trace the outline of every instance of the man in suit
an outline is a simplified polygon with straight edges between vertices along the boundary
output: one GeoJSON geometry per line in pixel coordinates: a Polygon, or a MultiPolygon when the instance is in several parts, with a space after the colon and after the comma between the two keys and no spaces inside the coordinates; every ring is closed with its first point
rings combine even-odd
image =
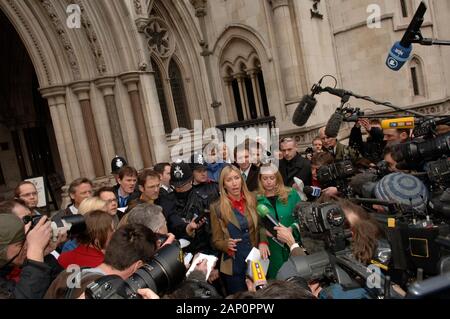
{"type": "Polygon", "coordinates": [[[240,145],[235,148],[235,156],[236,162],[234,165],[240,169],[242,177],[243,177],[250,192],[255,191],[258,187],[258,183],[259,167],[250,161],[250,150],[249,143],[245,143],[240,145]]]}
{"type": "Polygon", "coordinates": [[[170,163],[166,162],[162,162],[154,165],[153,170],[159,174],[160,176],[160,180],[161,184],[160,185],[159,198],[164,197],[173,192],[174,191],[170,183],[171,167],[170,163]]]}
{"type": "Polygon", "coordinates": [[[297,144],[295,140],[291,138],[286,138],[281,140],[280,145],[280,149],[283,155],[283,159],[280,160],[279,165],[279,169],[282,176],[285,185],[291,187],[294,183],[294,177],[301,179],[305,185],[311,185],[312,175],[311,170],[311,166],[310,161],[304,158],[298,153],[297,144]]]}

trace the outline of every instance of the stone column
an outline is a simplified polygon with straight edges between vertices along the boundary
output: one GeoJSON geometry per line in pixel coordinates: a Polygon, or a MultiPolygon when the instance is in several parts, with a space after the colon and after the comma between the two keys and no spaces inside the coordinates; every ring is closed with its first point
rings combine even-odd
{"type": "Polygon", "coordinates": [[[94,120],[94,116],[92,110],[89,93],[90,89],[90,83],[86,81],[81,82],[76,82],[71,85],[72,90],[76,94],[79,101],[88,143],[89,149],[90,150],[94,168],[95,176],[98,177],[105,176],[105,169],[102,158],[101,154],[101,150],[99,141],[94,120]]]}
{"type": "Polygon", "coordinates": [[[299,68],[299,62],[295,46],[295,40],[292,25],[292,21],[289,9],[288,0],[271,0],[276,39],[276,45],[278,50],[281,73],[285,93],[287,100],[292,100],[300,96],[301,82],[299,68]]]}
{"type": "Polygon", "coordinates": [[[231,118],[229,121],[232,122],[237,121],[238,119],[237,113],[234,96],[232,85],[233,77],[229,76],[224,78],[224,81],[228,95],[229,101],[228,113],[231,118]]]}
{"type": "Polygon", "coordinates": [[[126,157],[126,154],[123,137],[120,124],[120,120],[118,114],[114,93],[115,81],[115,77],[105,77],[99,79],[95,81],[96,86],[101,90],[103,94],[110,127],[112,140],[113,142],[115,154],[126,157]]]}
{"type": "Polygon", "coordinates": [[[154,79],[154,72],[142,72],[140,75],[140,80],[142,91],[142,98],[143,104],[142,106],[145,111],[144,114],[147,114],[148,122],[150,127],[147,131],[151,145],[153,146],[153,154],[155,162],[165,162],[169,161],[169,150],[166,137],[161,110],[159,104],[156,86],[154,79]]]}
{"type": "Polygon", "coordinates": [[[247,96],[245,86],[245,75],[244,73],[240,73],[235,75],[236,80],[237,78],[238,83],[240,96],[242,108],[242,111],[244,116],[244,120],[248,120],[251,119],[251,116],[248,104],[247,96]]]}
{"type": "Polygon", "coordinates": [[[195,10],[195,14],[199,21],[202,38],[200,41],[200,45],[202,48],[201,56],[204,57],[207,75],[211,93],[212,102],[211,106],[214,110],[214,114],[216,122],[220,122],[220,113],[218,108],[221,106],[221,102],[217,101],[217,97],[215,83],[215,78],[213,75],[210,57],[212,53],[208,47],[208,35],[205,17],[207,13],[206,7],[207,5],[207,0],[190,0],[191,3],[195,10]]]}
{"type": "Polygon", "coordinates": [[[262,98],[260,92],[257,76],[258,70],[256,69],[251,69],[247,71],[247,73],[251,79],[253,92],[255,101],[256,110],[257,114],[257,118],[261,118],[264,114],[262,104],[262,98]]]}
{"type": "Polygon", "coordinates": [[[141,154],[143,160],[144,168],[148,168],[152,166],[151,153],[150,154],[149,140],[147,134],[142,106],[141,101],[139,94],[139,89],[138,85],[139,79],[139,74],[135,72],[123,74],[119,77],[127,87],[128,94],[130,99],[133,116],[137,131],[138,135],[139,143],[141,154]]]}
{"type": "Polygon", "coordinates": [[[65,180],[67,184],[76,178],[80,177],[80,173],[73,139],[69,120],[67,114],[65,98],[66,90],[64,87],[53,87],[49,88],[41,89],[42,96],[48,100],[49,107],[56,140],[65,180]]]}

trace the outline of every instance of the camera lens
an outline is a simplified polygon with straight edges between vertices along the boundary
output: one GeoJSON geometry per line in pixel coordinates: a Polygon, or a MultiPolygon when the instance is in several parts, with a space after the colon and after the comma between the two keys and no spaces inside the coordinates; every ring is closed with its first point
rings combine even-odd
{"type": "Polygon", "coordinates": [[[136,271],[126,282],[128,284],[127,295],[131,295],[136,294],[137,289],[148,287],[156,293],[159,294],[163,294],[174,289],[185,277],[186,269],[180,258],[180,248],[175,244],[171,244],[162,247],[154,256],[151,261],[136,271]]]}

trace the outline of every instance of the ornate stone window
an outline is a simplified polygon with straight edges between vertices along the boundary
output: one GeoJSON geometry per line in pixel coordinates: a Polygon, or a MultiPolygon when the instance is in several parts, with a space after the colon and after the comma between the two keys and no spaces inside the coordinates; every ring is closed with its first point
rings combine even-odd
{"type": "Polygon", "coordinates": [[[411,85],[413,96],[425,96],[425,82],[422,65],[421,61],[417,57],[413,57],[410,62],[409,68],[410,70],[411,81],[411,85]]]}
{"type": "Polygon", "coordinates": [[[236,120],[240,121],[260,118],[270,116],[261,64],[254,48],[248,43],[240,39],[234,39],[228,43],[227,47],[222,56],[222,75],[228,94],[229,103],[231,108],[230,112],[236,120]]]}
{"type": "Polygon", "coordinates": [[[178,125],[181,128],[192,129],[187,108],[187,104],[181,72],[176,62],[172,59],[169,65],[169,75],[171,91],[175,109],[177,117],[178,125]]]}
{"type": "Polygon", "coordinates": [[[177,127],[181,128],[192,129],[192,127],[188,110],[188,105],[186,97],[182,74],[180,68],[173,57],[168,64],[168,68],[160,65],[165,65],[157,63],[152,57],[151,63],[154,73],[156,87],[166,134],[170,134],[177,127]]]}
{"type": "Polygon", "coordinates": [[[401,13],[403,18],[406,18],[411,15],[412,11],[412,1],[410,0],[400,0],[400,5],[401,13]]]}
{"type": "Polygon", "coordinates": [[[151,61],[154,74],[155,81],[157,92],[158,97],[161,111],[164,124],[165,132],[166,134],[170,134],[173,130],[171,124],[167,101],[165,95],[165,91],[160,68],[159,67],[156,62],[152,59],[151,61]]]}
{"type": "Polygon", "coordinates": [[[175,49],[175,44],[174,39],[169,28],[166,23],[161,19],[153,16],[143,30],[144,34],[146,35],[148,47],[151,52],[162,58],[166,58],[170,57],[173,53],[175,49]]]}

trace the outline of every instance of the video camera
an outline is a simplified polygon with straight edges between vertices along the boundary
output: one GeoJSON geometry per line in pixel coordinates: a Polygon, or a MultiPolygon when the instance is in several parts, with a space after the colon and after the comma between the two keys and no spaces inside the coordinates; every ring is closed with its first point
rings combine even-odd
{"type": "MultiPolygon", "coordinates": [[[[78,215],[72,215],[63,217],[59,219],[51,221],[52,236],[52,240],[56,241],[59,234],[64,231],[70,232],[74,234],[78,234],[82,232],[86,229],[85,221],[83,215],[76,214],[78,215]]],[[[24,224],[27,224],[31,222],[31,229],[35,227],[44,215],[27,215],[22,218],[24,224]]]]}
{"type": "Polygon", "coordinates": [[[450,132],[430,140],[416,141],[412,141],[408,143],[404,143],[400,144],[394,146],[394,151],[392,155],[395,161],[400,162],[408,161],[409,162],[419,162],[433,160],[438,159],[443,156],[450,156],[450,132]]]}
{"type": "Polygon", "coordinates": [[[347,196],[352,196],[352,191],[347,182],[349,178],[356,174],[356,170],[349,159],[344,161],[322,166],[318,169],[317,174],[317,178],[321,186],[324,187],[336,186],[339,190],[347,196]]]}
{"type": "Polygon", "coordinates": [[[162,246],[153,257],[150,262],[138,269],[132,276],[125,280],[118,276],[114,275],[104,276],[87,286],[85,293],[87,299],[141,299],[136,290],[143,288],[149,288],[157,294],[162,295],[173,290],[182,282],[186,274],[186,268],[183,261],[181,248],[176,244],[162,246]]]}
{"type": "Polygon", "coordinates": [[[324,203],[320,204],[314,203],[302,202],[298,204],[294,213],[299,223],[301,232],[311,234],[316,238],[318,234],[325,242],[326,248],[334,252],[344,250],[347,246],[347,239],[350,237],[350,233],[345,229],[345,215],[341,208],[336,203],[324,203]]]}

